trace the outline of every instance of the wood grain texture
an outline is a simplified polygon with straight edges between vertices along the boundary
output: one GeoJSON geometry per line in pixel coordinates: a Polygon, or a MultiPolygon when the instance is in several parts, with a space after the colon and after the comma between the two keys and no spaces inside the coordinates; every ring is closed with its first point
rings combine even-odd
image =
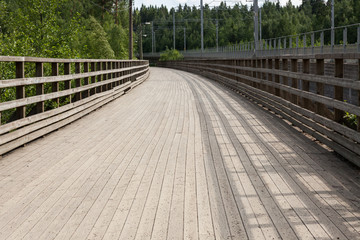
{"type": "Polygon", "coordinates": [[[360,239],[360,170],[340,160],[338,156],[317,144],[274,115],[264,111],[253,103],[217,83],[197,75],[176,70],[152,68],[149,79],[134,89],[139,82],[130,83],[131,92],[49,135],[3,156],[0,162],[0,239],[194,239],[360,239]]]}

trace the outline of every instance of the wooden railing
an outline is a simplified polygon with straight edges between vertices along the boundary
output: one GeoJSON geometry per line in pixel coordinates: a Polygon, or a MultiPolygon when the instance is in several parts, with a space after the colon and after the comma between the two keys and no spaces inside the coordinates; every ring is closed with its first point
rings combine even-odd
{"type": "Polygon", "coordinates": [[[307,133],[313,136],[355,164],[360,166],[360,109],[359,105],[360,99],[360,54],[320,54],[309,56],[293,56],[267,57],[248,59],[206,60],[189,60],[159,63],[161,66],[175,68],[200,74],[215,80],[245,95],[286,119],[307,133]],[[353,120],[347,120],[350,116],[353,120]]]}
{"type": "Polygon", "coordinates": [[[78,119],[127,92],[142,82],[148,77],[149,71],[148,61],[69,59],[59,59],[0,56],[0,69],[1,73],[0,90],[2,102],[0,100],[0,118],[3,122],[0,126],[0,155],[12,150],[78,119]],[[4,79],[5,72],[14,79],[4,79]]]}

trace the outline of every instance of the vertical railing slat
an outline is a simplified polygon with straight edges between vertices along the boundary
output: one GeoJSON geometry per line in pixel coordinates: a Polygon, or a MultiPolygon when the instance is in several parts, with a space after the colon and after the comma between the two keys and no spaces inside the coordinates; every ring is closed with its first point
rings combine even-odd
{"type": "MultiPolygon", "coordinates": [[[[58,76],[59,74],[59,64],[57,63],[52,63],[52,76],[58,76]]],[[[59,90],[59,82],[53,82],[52,85],[52,92],[58,92],[59,90]]],[[[60,105],[60,101],[59,98],[55,98],[54,101],[57,107],[61,106],[60,105]]]]}
{"type": "MultiPolygon", "coordinates": [[[[344,63],[343,59],[335,59],[335,77],[342,78],[343,78],[343,73],[344,63]]],[[[334,97],[336,100],[343,101],[343,87],[335,86],[334,89],[334,97]]],[[[339,109],[335,109],[335,113],[334,120],[341,123],[343,121],[344,111],[343,111],[339,109]]]]}
{"type": "MultiPolygon", "coordinates": [[[[24,62],[16,62],[16,78],[23,78],[25,77],[24,62]]],[[[25,117],[26,115],[26,106],[16,107],[16,119],[20,119],[25,117]]],[[[25,86],[17,86],[16,89],[16,99],[20,99],[25,98],[25,86]]]]}
{"type": "MultiPolygon", "coordinates": [[[[71,72],[71,64],[69,63],[64,63],[64,75],[69,75],[71,72]]],[[[65,90],[71,89],[71,80],[68,80],[64,82],[64,83],[65,87],[64,85],[65,90]]],[[[69,100],[69,103],[73,102],[72,101],[72,96],[70,95],[68,96],[69,100]]]]}
{"type": "MultiPolygon", "coordinates": [[[[43,67],[43,63],[41,62],[36,62],[36,77],[43,77],[44,68],[43,67]]],[[[36,95],[43,95],[44,93],[44,84],[42,83],[38,84],[36,84],[36,95]]],[[[41,101],[36,104],[36,113],[40,113],[44,112],[44,101],[41,101]]]]}

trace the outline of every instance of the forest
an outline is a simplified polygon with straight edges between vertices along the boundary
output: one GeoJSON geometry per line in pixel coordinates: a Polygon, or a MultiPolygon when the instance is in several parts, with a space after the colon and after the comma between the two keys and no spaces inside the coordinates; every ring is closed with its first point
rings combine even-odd
{"type": "MultiPolygon", "coordinates": [[[[173,48],[173,13],[175,10],[176,42],[176,49],[180,50],[184,50],[184,28],[186,33],[186,49],[200,49],[200,10],[198,6],[179,5],[177,8],[168,9],[164,6],[144,6],[136,10],[135,26],[139,26],[142,22],[144,30],[143,46],[144,52],[152,52],[151,25],[144,25],[144,23],[153,21],[155,34],[156,51],[163,51],[167,48],[173,48]]],[[[281,6],[279,1],[269,1],[265,0],[265,2],[260,1],[261,5],[262,31],[262,39],[266,39],[291,35],[323,29],[327,29],[331,27],[331,0],[326,1],[322,0],[303,0],[301,6],[294,6],[289,0],[285,6],[281,6]]],[[[223,1],[217,8],[204,4],[204,48],[212,48],[216,47],[216,22],[218,22],[218,36],[219,46],[227,46],[227,45],[253,41],[253,8],[246,5],[238,4],[234,6],[229,6],[223,1]]],[[[335,0],[335,26],[341,26],[353,24],[360,22],[360,0],[335,0]]],[[[356,42],[356,27],[350,32],[349,41],[356,42]]],[[[338,42],[342,37],[337,37],[338,42]]],[[[341,35],[341,31],[335,33],[341,35]]],[[[326,40],[330,41],[329,36],[326,40]]]]}
{"type": "MultiPolygon", "coordinates": [[[[128,0],[0,0],[0,55],[66,58],[104,58],[123,59],[128,57],[128,30],[129,4],[128,0]]],[[[144,52],[152,52],[151,25],[144,25],[153,21],[154,26],[156,51],[162,51],[173,48],[173,13],[175,10],[176,40],[176,49],[184,50],[184,28],[186,37],[186,49],[200,49],[200,11],[199,6],[180,5],[175,8],[169,9],[165,6],[143,6],[139,9],[134,9],[134,51],[136,56],[139,50],[140,25],[143,29],[143,46],[144,52]]],[[[279,1],[266,1],[262,5],[262,39],[289,35],[321,29],[330,28],[331,0],[303,0],[301,6],[293,6],[290,0],[285,6],[281,6],[279,1]]],[[[218,21],[219,47],[242,42],[253,41],[253,8],[246,5],[238,4],[234,6],[229,6],[223,1],[217,8],[204,4],[204,48],[211,48],[216,46],[216,23],[218,21]]],[[[335,0],[335,26],[342,26],[360,22],[360,0],[335,0]]]]}

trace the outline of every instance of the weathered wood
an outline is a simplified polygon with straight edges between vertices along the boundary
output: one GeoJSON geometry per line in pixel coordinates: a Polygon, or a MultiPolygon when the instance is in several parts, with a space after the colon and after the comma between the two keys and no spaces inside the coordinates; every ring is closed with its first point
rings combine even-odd
{"type": "MultiPolygon", "coordinates": [[[[16,62],[16,78],[24,78],[25,74],[24,71],[24,62],[16,62]]],[[[17,108],[16,109],[16,119],[20,119],[25,117],[26,115],[26,108],[25,106],[21,106],[17,108]]],[[[23,86],[16,86],[16,99],[21,99],[25,98],[25,87],[23,86]]]]}
{"type": "MultiPolygon", "coordinates": [[[[276,80],[276,73],[283,77],[293,77],[295,81],[304,80],[305,86],[302,84],[302,89],[298,89],[298,86],[288,86],[284,83],[279,83],[257,78],[251,67],[224,65],[225,61],[216,61],[201,62],[194,64],[189,61],[178,62],[173,64],[181,69],[194,71],[200,74],[211,77],[217,76],[218,81],[223,78],[236,80],[240,78],[248,85],[261,90],[263,85],[270,89],[271,88],[277,89],[284,93],[292,95],[291,101],[293,105],[289,106],[291,102],[277,99],[272,100],[275,105],[270,105],[262,100],[261,104],[272,110],[275,106],[278,110],[274,111],[282,115],[285,114],[289,120],[295,119],[294,124],[297,125],[302,124],[301,129],[313,135],[340,153],[351,161],[355,156],[360,154],[358,143],[360,138],[357,132],[352,130],[347,127],[332,121],[333,117],[328,108],[336,109],[343,112],[346,111],[357,115],[360,114],[360,107],[344,102],[338,96],[338,99],[324,96],[324,84],[342,86],[346,85],[357,88],[357,83],[355,79],[333,82],[339,79],[343,79],[343,74],[338,74],[341,70],[337,70],[335,76],[322,76],[310,74],[310,59],[303,59],[303,73],[296,73],[292,71],[297,71],[297,60],[292,60],[291,66],[291,72],[280,70],[276,70],[276,58],[275,61],[275,70],[271,71],[270,69],[258,68],[255,70],[261,73],[275,73],[276,80]],[[310,82],[314,82],[318,85],[316,93],[309,92],[310,82]],[[315,114],[311,105],[312,100],[318,107],[315,114]],[[253,73],[250,76],[242,74],[242,70],[253,73]],[[305,105],[307,100],[309,104],[307,110],[300,107],[305,105]],[[234,71],[232,69],[240,69],[240,72],[234,71]],[[282,105],[274,106],[280,101],[282,105]],[[319,115],[320,114],[330,119],[329,120],[319,115]],[[299,101],[300,98],[306,101],[299,101]]],[[[316,74],[324,75],[324,59],[318,59],[316,74]]],[[[236,89],[236,81],[230,84],[236,89]]],[[[260,94],[257,99],[262,97],[260,94]]]]}
{"type": "MultiPolygon", "coordinates": [[[[344,60],[342,59],[335,59],[335,77],[342,78],[343,78],[344,60]]],[[[343,101],[343,91],[344,91],[343,87],[335,86],[334,89],[334,99],[341,101],[343,101]]],[[[343,110],[339,109],[335,109],[334,114],[334,120],[337,122],[343,122],[344,118],[343,120],[344,114],[345,114],[343,110]]]]}
{"type": "Polygon", "coordinates": [[[72,80],[76,78],[85,78],[90,77],[117,72],[122,72],[130,70],[128,69],[133,69],[134,71],[138,71],[143,69],[143,67],[148,67],[148,63],[147,65],[141,66],[135,66],[131,68],[128,68],[112,70],[103,71],[99,70],[92,72],[88,73],[72,74],[69,73],[65,75],[61,75],[56,77],[48,77],[50,76],[39,78],[41,77],[31,78],[23,78],[17,79],[1,80],[0,83],[0,88],[16,87],[17,86],[22,85],[26,86],[27,85],[31,85],[43,83],[61,82],[63,81],[72,80]]]}
{"type": "MultiPolygon", "coordinates": [[[[69,62],[65,62],[67,63],[64,63],[64,75],[69,75],[71,72],[71,66],[69,62]]],[[[64,81],[64,89],[66,90],[71,89],[71,80],[68,80],[64,81]]],[[[71,95],[67,98],[68,99],[64,98],[64,102],[68,101],[70,103],[72,102],[72,98],[71,95]]]]}
{"type": "MultiPolygon", "coordinates": [[[[83,69],[84,73],[88,73],[89,71],[89,64],[88,62],[84,62],[83,65],[83,69]]],[[[90,93],[90,90],[86,90],[88,91],[85,91],[81,93],[81,97],[82,99],[88,97],[90,93]]],[[[85,77],[84,79],[83,77],[84,85],[89,85],[89,77],[85,77]]]]}
{"type": "MultiPolygon", "coordinates": [[[[96,72],[96,64],[93,62],[91,62],[91,72],[96,72]]],[[[96,78],[95,76],[91,76],[91,84],[94,84],[96,82],[96,78]]],[[[96,91],[96,88],[92,88],[91,90],[90,88],[90,95],[94,95],[96,91]]]]}
{"type": "MultiPolygon", "coordinates": [[[[57,98],[63,97],[69,95],[77,94],[83,91],[88,90],[94,87],[102,87],[109,84],[109,82],[117,81],[120,79],[113,79],[105,81],[99,82],[98,82],[94,84],[70,89],[58,92],[45,94],[43,95],[35,96],[7,102],[0,103],[0,111],[2,111],[7,110],[12,108],[16,108],[30,104],[36,103],[40,101],[44,101],[52,99],[57,98]]],[[[121,78],[128,78],[132,76],[126,75],[121,78]]],[[[144,73],[148,71],[147,69],[140,71],[144,73]]]]}
{"type": "MultiPolygon", "coordinates": [[[[298,70],[298,60],[296,59],[291,59],[291,71],[293,72],[297,72],[298,70]]],[[[291,81],[292,81],[292,85],[290,85],[294,88],[298,89],[298,79],[294,78],[292,78],[291,81]]],[[[299,100],[298,96],[296,96],[292,95],[292,99],[291,99],[294,104],[299,104],[299,100]]]]}
{"type": "MultiPolygon", "coordinates": [[[[39,62],[37,63],[36,64],[36,77],[43,77],[44,73],[43,67],[43,63],[39,62]]],[[[44,84],[41,83],[36,85],[36,95],[43,95],[44,93],[44,84]]],[[[42,102],[37,102],[36,107],[36,113],[40,113],[44,112],[44,101],[40,101],[42,102]]]]}
{"type": "MultiPolygon", "coordinates": [[[[59,74],[59,63],[52,63],[52,76],[58,76],[59,74]]],[[[52,92],[58,92],[59,90],[59,82],[53,82],[52,85],[52,92]]],[[[60,98],[56,98],[55,100],[54,98],[54,101],[57,107],[61,106],[60,105],[60,98]]]]}
{"type": "MultiPolygon", "coordinates": [[[[79,63],[75,63],[75,74],[77,74],[81,73],[81,64],[79,63]]],[[[81,92],[78,92],[76,93],[74,98],[75,102],[81,100],[82,98],[81,92]]],[[[82,79],[78,78],[76,79],[75,80],[75,88],[77,88],[81,87],[81,80],[82,79]]]]}
{"type": "MultiPolygon", "coordinates": [[[[308,59],[303,59],[302,62],[302,68],[303,72],[305,75],[310,73],[310,60],[308,59]]],[[[301,100],[302,105],[301,106],[307,109],[312,110],[311,103],[307,98],[302,98],[301,100]]],[[[310,89],[310,82],[306,80],[301,80],[302,82],[302,90],[308,92],[310,89]]]]}

